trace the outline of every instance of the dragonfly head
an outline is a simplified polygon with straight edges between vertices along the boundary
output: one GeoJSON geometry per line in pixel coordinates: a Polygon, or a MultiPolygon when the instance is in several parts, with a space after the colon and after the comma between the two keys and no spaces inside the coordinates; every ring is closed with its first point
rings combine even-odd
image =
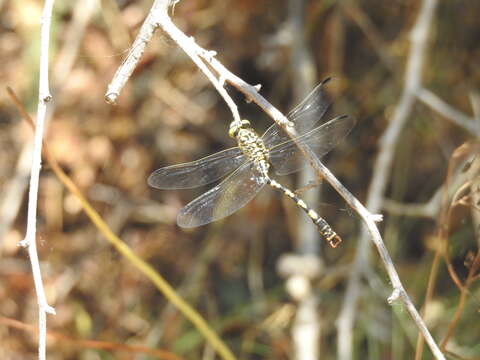
{"type": "Polygon", "coordinates": [[[229,132],[229,136],[233,138],[236,138],[240,129],[244,129],[250,127],[250,123],[248,120],[244,119],[243,118],[240,122],[236,121],[233,121],[230,125],[229,132]]]}

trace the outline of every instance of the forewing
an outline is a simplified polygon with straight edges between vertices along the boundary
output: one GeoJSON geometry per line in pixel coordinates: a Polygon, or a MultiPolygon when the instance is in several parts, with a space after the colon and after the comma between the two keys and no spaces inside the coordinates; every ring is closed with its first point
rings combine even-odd
{"type": "Polygon", "coordinates": [[[307,145],[315,154],[319,159],[331,150],[345,137],[346,137],[355,124],[355,119],[348,116],[341,116],[331,120],[328,122],[293,140],[289,140],[270,149],[269,155],[269,159],[274,168],[275,172],[279,175],[286,175],[298,171],[304,167],[308,162],[305,156],[298,147],[296,143],[307,145]]]}
{"type": "Polygon", "coordinates": [[[165,167],[158,169],[151,174],[148,179],[148,184],[154,188],[163,189],[183,189],[192,188],[208,184],[217,180],[229,173],[245,162],[246,158],[238,147],[235,147],[219,152],[196,161],[165,167]]]}
{"type": "MultiPolygon", "coordinates": [[[[288,113],[287,118],[294,123],[297,134],[302,135],[312,129],[324,115],[330,105],[328,98],[325,92],[325,85],[330,81],[329,77],[313,89],[309,95],[304,100],[288,113]]],[[[288,141],[290,138],[281,127],[276,124],[271,125],[263,135],[263,140],[268,149],[276,145],[288,141]]]]}
{"type": "Polygon", "coordinates": [[[257,171],[253,162],[247,162],[239,168],[221,183],[188,204],[181,210],[177,217],[177,223],[180,227],[189,228],[203,225],[220,219],[230,215],[247,204],[260,190],[266,184],[265,180],[261,174],[257,171]]]}

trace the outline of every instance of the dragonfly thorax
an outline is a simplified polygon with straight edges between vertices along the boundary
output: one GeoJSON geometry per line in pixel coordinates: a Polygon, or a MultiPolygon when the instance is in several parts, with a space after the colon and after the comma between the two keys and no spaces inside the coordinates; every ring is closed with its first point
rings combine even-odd
{"type": "Polygon", "coordinates": [[[237,141],[239,147],[245,155],[248,158],[253,161],[262,172],[267,172],[269,167],[268,156],[269,153],[263,141],[255,131],[254,129],[250,127],[250,123],[246,120],[242,120],[241,125],[234,129],[232,133],[237,141]]]}

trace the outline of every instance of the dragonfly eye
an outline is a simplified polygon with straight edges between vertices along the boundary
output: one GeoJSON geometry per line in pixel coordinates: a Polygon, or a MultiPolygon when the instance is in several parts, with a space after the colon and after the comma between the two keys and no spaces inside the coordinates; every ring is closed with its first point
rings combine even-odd
{"type": "Polygon", "coordinates": [[[237,135],[240,128],[241,128],[241,124],[240,124],[237,122],[232,122],[230,126],[229,131],[228,133],[231,138],[236,138],[237,135]]]}
{"type": "Polygon", "coordinates": [[[243,129],[246,128],[250,127],[250,122],[247,120],[244,119],[239,122],[232,122],[230,125],[229,132],[229,136],[233,138],[236,138],[238,134],[238,131],[243,128],[243,129]]]}
{"type": "Polygon", "coordinates": [[[249,121],[245,119],[242,119],[241,122],[241,127],[244,128],[250,127],[251,125],[249,121]]]}

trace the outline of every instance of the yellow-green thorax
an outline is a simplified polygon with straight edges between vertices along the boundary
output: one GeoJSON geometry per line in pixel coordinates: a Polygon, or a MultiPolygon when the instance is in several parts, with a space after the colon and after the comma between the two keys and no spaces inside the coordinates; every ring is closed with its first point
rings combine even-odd
{"type": "Polygon", "coordinates": [[[241,123],[234,122],[230,125],[229,134],[232,137],[236,139],[239,147],[245,155],[264,171],[268,171],[269,166],[268,159],[268,151],[263,141],[251,126],[249,120],[241,120],[241,123]]]}

